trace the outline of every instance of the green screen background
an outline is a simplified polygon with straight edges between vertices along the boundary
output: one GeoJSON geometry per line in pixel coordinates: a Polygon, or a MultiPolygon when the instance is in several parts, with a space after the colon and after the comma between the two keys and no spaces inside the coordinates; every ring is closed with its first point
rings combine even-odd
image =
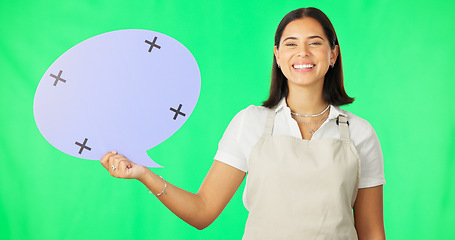
{"type": "MultiPolygon", "coordinates": [[[[0,8],[0,239],[241,239],[247,215],[242,203],[243,185],[217,220],[204,231],[194,229],[179,219],[168,210],[137,181],[112,178],[98,162],[74,158],[55,149],[40,135],[33,118],[33,99],[36,88],[44,72],[58,57],[77,43],[99,34],[120,29],[146,29],[161,32],[178,40],[190,50],[198,62],[202,78],[201,94],[195,110],[184,126],[168,140],[148,152],[152,159],[165,167],[153,170],[175,185],[192,192],[197,191],[213,161],[218,142],[229,122],[237,112],[251,104],[259,105],[268,95],[274,32],[281,18],[295,8],[313,6],[322,9],[332,21],[339,37],[347,92],[357,100],[346,109],[368,120],[376,130],[383,149],[386,181],[384,188],[384,211],[386,232],[388,239],[455,239],[455,201],[454,180],[455,112],[450,100],[455,89],[453,58],[455,54],[455,2],[442,0],[426,1],[236,1],[109,1],[105,0],[91,1],[11,1],[1,0],[0,8]]],[[[111,94],[121,97],[122,92],[111,94]]]]}

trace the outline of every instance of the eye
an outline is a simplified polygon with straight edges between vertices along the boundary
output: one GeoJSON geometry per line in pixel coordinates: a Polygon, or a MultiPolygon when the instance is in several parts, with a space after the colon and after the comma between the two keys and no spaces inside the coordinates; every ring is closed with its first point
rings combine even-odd
{"type": "Polygon", "coordinates": [[[291,43],[286,43],[285,46],[293,47],[298,45],[297,44],[290,42],[291,43]]]}
{"type": "Polygon", "coordinates": [[[310,45],[315,46],[322,45],[322,43],[318,42],[310,42],[309,46],[310,45]]]}

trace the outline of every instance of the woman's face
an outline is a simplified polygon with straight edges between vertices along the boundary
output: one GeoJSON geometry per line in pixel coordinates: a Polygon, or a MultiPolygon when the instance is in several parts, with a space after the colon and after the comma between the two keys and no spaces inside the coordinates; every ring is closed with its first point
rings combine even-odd
{"type": "Polygon", "coordinates": [[[291,22],[285,27],[279,43],[279,48],[275,47],[274,51],[277,62],[288,81],[289,87],[300,86],[320,85],[322,88],[325,75],[330,65],[334,64],[338,55],[338,46],[332,49],[320,23],[316,20],[310,17],[306,17],[291,22]]]}

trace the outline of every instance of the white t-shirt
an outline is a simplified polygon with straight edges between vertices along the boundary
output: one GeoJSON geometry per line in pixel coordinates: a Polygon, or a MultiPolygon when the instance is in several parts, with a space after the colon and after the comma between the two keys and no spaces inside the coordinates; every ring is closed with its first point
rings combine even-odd
{"type": "MultiPolygon", "coordinates": [[[[349,112],[334,106],[330,106],[330,110],[329,117],[313,135],[312,140],[328,138],[340,138],[338,125],[336,123],[336,119],[340,114],[348,117],[350,137],[357,151],[360,158],[360,173],[359,188],[367,188],[385,184],[383,165],[383,157],[379,141],[375,132],[371,125],[365,120],[349,112]]],[[[267,113],[270,109],[260,106],[251,106],[239,112],[230,123],[221,140],[215,158],[215,160],[225,163],[247,173],[248,171],[248,163],[250,154],[252,149],[259,140],[263,134],[267,113]]],[[[291,116],[290,110],[286,103],[285,99],[282,99],[275,110],[276,112],[274,126],[272,135],[287,135],[302,139],[297,122],[291,116]]]]}

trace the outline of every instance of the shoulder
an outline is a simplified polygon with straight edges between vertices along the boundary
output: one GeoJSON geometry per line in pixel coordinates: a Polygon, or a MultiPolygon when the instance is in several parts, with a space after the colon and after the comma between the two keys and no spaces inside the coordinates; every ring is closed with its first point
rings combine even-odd
{"type": "Polygon", "coordinates": [[[228,127],[229,131],[236,131],[236,138],[239,140],[247,136],[246,135],[253,135],[254,137],[258,137],[262,135],[262,131],[265,124],[266,116],[270,110],[267,107],[251,105],[237,113],[230,123],[228,127]]]}
{"type": "Polygon", "coordinates": [[[239,114],[243,114],[244,117],[246,121],[265,121],[265,119],[270,109],[262,106],[260,106],[251,105],[239,112],[239,114]]]}
{"type": "Polygon", "coordinates": [[[348,117],[350,133],[351,139],[355,147],[360,159],[360,166],[361,172],[359,184],[359,188],[371,187],[381,185],[385,183],[384,177],[383,158],[382,152],[379,140],[374,129],[368,121],[345,110],[340,110],[340,112],[348,117]]]}
{"type": "Polygon", "coordinates": [[[373,134],[375,135],[374,129],[368,121],[346,110],[340,109],[339,107],[335,107],[340,113],[346,115],[348,119],[351,137],[354,142],[358,142],[364,139],[365,138],[367,138],[373,134]]]}
{"type": "Polygon", "coordinates": [[[268,112],[268,109],[264,107],[251,105],[237,113],[231,121],[218,145],[218,150],[215,159],[219,161],[223,162],[240,170],[246,172],[248,171],[248,158],[252,148],[262,135],[265,124],[265,120],[268,112]]]}

